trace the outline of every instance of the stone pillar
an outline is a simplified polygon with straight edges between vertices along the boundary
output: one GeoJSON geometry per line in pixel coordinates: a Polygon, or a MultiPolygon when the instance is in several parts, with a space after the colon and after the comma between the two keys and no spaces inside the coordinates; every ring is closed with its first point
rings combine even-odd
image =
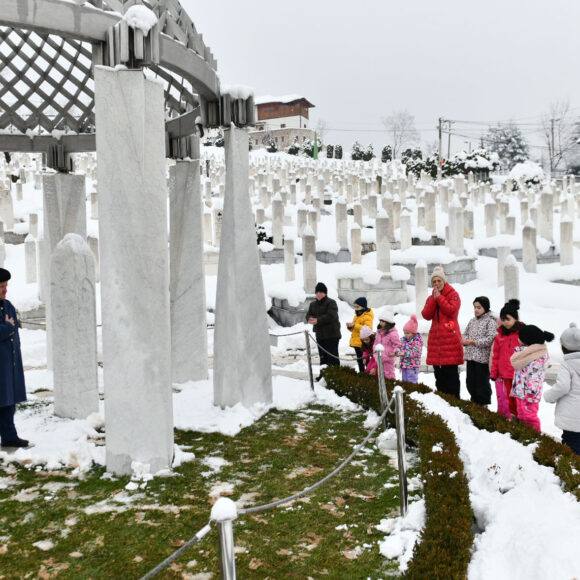
{"type": "Polygon", "coordinates": [[[30,234],[28,234],[25,239],[24,246],[25,244],[25,280],[27,284],[34,283],[38,281],[37,270],[37,254],[36,239],[30,234]]]}
{"type": "Polygon", "coordinates": [[[388,214],[391,218],[393,224],[393,228],[396,229],[400,228],[401,204],[399,196],[395,195],[393,200],[392,209],[392,214],[388,214]]]}
{"type": "Polygon", "coordinates": [[[466,206],[463,212],[463,234],[464,238],[473,239],[474,235],[474,216],[473,207],[471,201],[469,201],[466,206]]]}
{"type": "Polygon", "coordinates": [[[520,203],[521,223],[525,223],[530,219],[529,208],[529,203],[527,199],[525,199],[520,201],[520,203]]]}
{"type": "Polygon", "coordinates": [[[131,474],[131,463],[135,461],[148,465],[151,473],[171,467],[174,450],[171,382],[169,268],[164,107],[163,86],[146,79],[142,71],[95,67],[97,169],[99,205],[99,233],[101,248],[101,286],[105,399],[107,470],[117,474],[131,474]]]}
{"type": "Polygon", "coordinates": [[[308,225],[304,230],[302,238],[303,273],[304,289],[307,295],[313,295],[317,281],[316,248],[316,239],[314,233],[308,225]]]}
{"type": "Polygon", "coordinates": [[[499,287],[504,284],[504,274],[505,262],[511,251],[509,247],[503,246],[497,247],[497,286],[499,287]]]}
{"type": "Polygon", "coordinates": [[[540,194],[539,223],[539,235],[550,242],[554,242],[553,231],[553,219],[554,203],[552,191],[545,191],[540,194]]]}
{"type": "Polygon", "coordinates": [[[32,214],[29,214],[29,232],[36,240],[38,237],[38,214],[34,213],[30,213],[32,214]]]}
{"type": "Polygon", "coordinates": [[[54,342],[53,347],[54,377],[54,409],[57,416],[75,419],[83,419],[99,410],[97,363],[96,307],[95,296],[95,265],[92,253],[84,239],[76,234],[67,234],[52,252],[50,304],[54,342]]]}
{"type": "Polygon", "coordinates": [[[273,244],[276,249],[281,249],[283,245],[284,211],[284,204],[280,193],[276,193],[272,201],[272,228],[273,244]]]}
{"type": "Polygon", "coordinates": [[[199,139],[195,136],[191,160],[178,160],[170,169],[169,189],[170,209],[170,302],[171,324],[171,358],[172,382],[180,383],[208,379],[208,360],[205,280],[203,260],[202,207],[200,175],[199,170],[199,139]]]}
{"type": "Polygon", "coordinates": [[[362,206],[360,203],[356,203],[353,205],[353,209],[354,223],[357,225],[361,228],[363,227],[363,215],[362,206]]]}
{"type": "Polygon", "coordinates": [[[304,229],[308,224],[308,211],[305,206],[301,206],[297,211],[297,236],[302,237],[304,229]]]}
{"type": "Polygon", "coordinates": [[[291,282],[295,280],[295,242],[293,238],[285,237],[284,240],[284,254],[285,276],[285,282],[291,282]]]}
{"type": "Polygon", "coordinates": [[[95,278],[96,282],[100,282],[100,264],[99,245],[99,241],[97,237],[93,236],[87,236],[87,242],[93,254],[95,262],[95,278]]]}
{"type": "Polygon", "coordinates": [[[425,193],[424,199],[425,209],[425,227],[432,235],[436,235],[436,225],[437,227],[436,214],[435,193],[432,189],[428,189],[425,193]]]}
{"type": "Polygon", "coordinates": [[[316,238],[317,235],[318,215],[318,214],[315,208],[311,206],[311,208],[308,213],[308,225],[312,230],[316,238]]]}
{"type": "Polygon", "coordinates": [[[6,231],[13,231],[14,227],[14,212],[12,196],[9,187],[4,187],[0,181],[0,220],[2,220],[6,231]]]}
{"type": "Polygon", "coordinates": [[[362,260],[362,255],[361,228],[356,224],[354,224],[351,229],[351,264],[361,264],[362,260]]]}
{"type": "Polygon", "coordinates": [[[388,223],[389,219],[385,211],[381,210],[377,216],[375,223],[376,235],[376,258],[377,262],[376,267],[385,274],[390,274],[390,268],[391,264],[390,251],[391,244],[388,235],[388,223]]]}
{"type": "MultiPolygon", "coordinates": [[[[204,210],[203,217],[203,227],[204,243],[208,245],[213,245],[213,234],[212,219],[212,215],[210,211],[204,210]]],[[[262,223],[258,219],[258,223],[262,223]]]]}
{"type": "Polygon", "coordinates": [[[220,251],[217,282],[214,345],[214,403],[222,407],[233,406],[240,402],[248,408],[258,403],[269,404],[272,400],[271,359],[265,296],[251,205],[248,193],[249,158],[247,129],[241,129],[233,126],[225,130],[225,148],[226,182],[224,206],[223,236],[220,251]]]}
{"type": "Polygon", "coordinates": [[[497,230],[496,215],[497,207],[494,201],[490,197],[489,200],[485,202],[484,211],[485,225],[486,237],[493,237],[497,235],[497,230]]]}
{"type": "Polygon", "coordinates": [[[98,203],[97,190],[92,190],[90,196],[91,219],[98,219],[98,203]]]}
{"type": "Polygon", "coordinates": [[[428,270],[427,263],[423,260],[418,260],[415,266],[415,285],[416,307],[416,312],[419,316],[426,302],[429,288],[428,287],[429,282],[428,277],[428,270]]]}
{"type": "Polygon", "coordinates": [[[507,235],[515,235],[516,218],[512,215],[508,215],[506,218],[506,230],[505,230],[507,235]]]}
{"type": "MultiPolygon", "coordinates": [[[[46,280],[42,290],[46,293],[43,297],[46,304],[50,304],[50,294],[51,282],[50,275],[51,269],[50,265],[52,252],[58,243],[69,233],[75,233],[86,239],[86,205],[85,176],[60,173],[44,173],[42,177],[43,203],[44,207],[43,218],[43,234],[46,245],[45,252],[41,252],[40,257],[47,261],[40,274],[46,274],[46,280]]],[[[52,329],[51,310],[47,307],[46,312],[47,346],[47,368],[52,369],[52,329]]]]}
{"type": "Polygon", "coordinates": [[[519,266],[514,256],[511,254],[505,259],[504,276],[504,295],[505,303],[512,299],[519,299],[519,266]]]}
{"type": "Polygon", "coordinates": [[[525,271],[529,273],[535,273],[537,270],[537,254],[536,233],[536,229],[533,223],[530,221],[525,224],[523,231],[522,246],[523,266],[525,271]]]}
{"type": "Polygon", "coordinates": [[[404,209],[401,214],[400,219],[400,249],[403,251],[411,248],[412,244],[411,219],[411,213],[406,209],[404,209]]]}
{"type": "Polygon", "coordinates": [[[339,198],[336,203],[335,207],[336,233],[337,241],[341,249],[348,249],[348,232],[347,209],[346,204],[343,198],[339,198]]]}
{"type": "Polygon", "coordinates": [[[571,265],[574,263],[574,250],[573,229],[574,223],[570,220],[566,219],[561,221],[560,226],[560,263],[562,266],[571,265]]]}

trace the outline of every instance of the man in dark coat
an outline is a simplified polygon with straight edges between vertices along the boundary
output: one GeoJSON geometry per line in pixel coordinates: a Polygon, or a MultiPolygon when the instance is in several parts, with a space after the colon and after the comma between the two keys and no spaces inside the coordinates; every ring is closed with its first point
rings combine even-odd
{"type": "Polygon", "coordinates": [[[14,306],[6,298],[8,282],[11,277],[10,272],[0,267],[0,438],[2,447],[28,447],[28,441],[19,438],[14,423],[14,419],[16,404],[26,400],[26,391],[18,328],[19,324],[14,306]]]}
{"type": "Polygon", "coordinates": [[[316,284],[315,292],[316,300],[311,302],[306,317],[308,323],[313,325],[316,337],[321,365],[334,366],[339,366],[338,345],[341,337],[337,303],[332,299],[328,298],[326,285],[320,282],[316,284]]]}

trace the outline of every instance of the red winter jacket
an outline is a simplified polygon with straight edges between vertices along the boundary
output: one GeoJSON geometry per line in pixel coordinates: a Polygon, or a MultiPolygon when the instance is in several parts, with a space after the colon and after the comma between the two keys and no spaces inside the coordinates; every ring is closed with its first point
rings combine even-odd
{"type": "Polygon", "coordinates": [[[511,356],[513,355],[517,346],[519,346],[519,329],[524,326],[523,323],[517,322],[517,326],[514,331],[507,333],[506,329],[500,325],[496,336],[493,342],[491,360],[490,377],[493,381],[498,378],[510,379],[514,379],[514,369],[510,361],[511,356]]]}
{"type": "Polygon", "coordinates": [[[458,365],[462,364],[464,360],[462,341],[462,337],[458,321],[458,315],[461,303],[459,295],[451,285],[446,283],[438,297],[429,296],[422,311],[423,319],[432,321],[428,337],[427,352],[427,364],[435,366],[458,365]]]}

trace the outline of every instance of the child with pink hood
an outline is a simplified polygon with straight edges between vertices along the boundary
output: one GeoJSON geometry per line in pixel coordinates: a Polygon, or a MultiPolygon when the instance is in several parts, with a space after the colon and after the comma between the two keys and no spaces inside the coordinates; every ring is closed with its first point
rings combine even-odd
{"type": "MultiPolygon", "coordinates": [[[[374,349],[380,344],[384,349],[382,354],[382,358],[384,375],[386,379],[395,379],[395,357],[398,356],[401,346],[399,335],[395,327],[394,312],[386,310],[384,314],[379,317],[379,322],[374,341],[374,349]]],[[[367,370],[368,373],[376,376],[378,368],[378,361],[376,351],[373,358],[374,365],[371,364],[367,370]]]]}
{"type": "Polygon", "coordinates": [[[423,347],[423,339],[421,335],[418,331],[418,324],[417,317],[413,314],[403,328],[404,335],[401,341],[401,359],[402,381],[412,383],[417,383],[420,366],[423,347]]]}

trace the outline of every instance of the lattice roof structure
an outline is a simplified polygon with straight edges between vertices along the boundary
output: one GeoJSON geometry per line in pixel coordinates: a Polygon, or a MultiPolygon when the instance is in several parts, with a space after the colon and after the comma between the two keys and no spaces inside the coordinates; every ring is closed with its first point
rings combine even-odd
{"type": "Polygon", "coordinates": [[[95,64],[112,64],[110,55],[118,40],[114,38],[115,27],[121,20],[123,11],[134,4],[144,4],[156,13],[159,30],[159,62],[148,62],[144,69],[145,75],[162,80],[165,88],[166,115],[169,120],[166,131],[177,139],[193,133],[195,115],[200,114],[199,101],[219,102],[220,95],[216,61],[186,12],[176,0],[91,0],[84,3],[80,0],[3,0],[0,15],[0,150],[44,151],[52,138],[65,139],[68,151],[93,150],[95,129],[93,68],[95,64]]]}

